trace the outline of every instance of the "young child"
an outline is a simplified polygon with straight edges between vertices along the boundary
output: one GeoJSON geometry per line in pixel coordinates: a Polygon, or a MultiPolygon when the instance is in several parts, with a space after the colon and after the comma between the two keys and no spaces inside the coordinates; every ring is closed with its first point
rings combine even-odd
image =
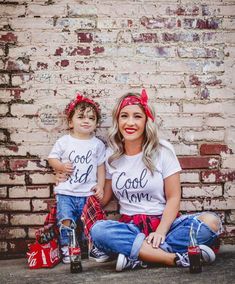
{"type": "MultiPolygon", "coordinates": [[[[75,227],[81,216],[83,208],[86,202],[87,197],[94,194],[100,200],[103,196],[103,190],[105,179],[105,146],[102,141],[94,136],[94,132],[101,116],[98,104],[93,101],[78,94],[75,100],[71,101],[68,105],[65,110],[70,130],[69,134],[63,136],[57,140],[50,153],[48,159],[50,165],[55,171],[63,173],[67,176],[67,180],[56,185],[54,190],[56,195],[57,205],[57,220],[60,231],[60,242],[62,255],[64,263],[70,263],[70,259],[68,247],[69,243],[69,232],[70,228],[75,227]]],[[[90,252],[89,256],[99,262],[107,261],[108,256],[93,246],[90,252]]]]}

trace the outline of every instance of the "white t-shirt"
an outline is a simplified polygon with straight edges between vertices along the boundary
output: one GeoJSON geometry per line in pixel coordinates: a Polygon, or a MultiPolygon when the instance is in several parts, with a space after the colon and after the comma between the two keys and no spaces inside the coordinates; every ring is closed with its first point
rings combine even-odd
{"type": "Polygon", "coordinates": [[[54,158],[59,159],[62,163],[68,162],[72,163],[74,168],[73,174],[64,182],[59,183],[59,185],[55,186],[55,193],[81,197],[93,195],[91,188],[97,184],[97,166],[101,165],[105,160],[105,146],[103,142],[97,138],[93,137],[88,140],[83,140],[75,138],[70,135],[65,135],[57,140],[50,153],[48,158],[54,158]]]}
{"type": "Polygon", "coordinates": [[[132,156],[123,155],[120,159],[114,161],[112,164],[115,168],[110,166],[107,161],[108,157],[112,154],[112,150],[108,147],[106,155],[106,171],[107,169],[106,178],[108,179],[112,179],[112,189],[120,205],[120,213],[129,215],[131,216],[137,214],[156,215],[160,215],[162,214],[166,204],[166,200],[164,192],[164,179],[177,172],[181,171],[181,167],[171,144],[165,140],[161,140],[159,149],[154,160],[157,169],[152,176],[150,171],[147,169],[142,160],[143,153],[142,152],[132,156]]]}

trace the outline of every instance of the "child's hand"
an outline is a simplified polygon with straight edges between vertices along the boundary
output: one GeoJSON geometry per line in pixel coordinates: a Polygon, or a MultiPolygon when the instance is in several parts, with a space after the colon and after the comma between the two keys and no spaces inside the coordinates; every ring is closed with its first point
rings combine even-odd
{"type": "Polygon", "coordinates": [[[94,191],[94,194],[97,199],[100,200],[102,199],[104,194],[103,190],[102,186],[101,188],[98,184],[94,186],[94,188],[93,186],[91,190],[94,191]]]}
{"type": "Polygon", "coordinates": [[[73,165],[71,163],[67,162],[68,163],[63,163],[63,167],[62,172],[69,175],[73,173],[73,165]]]}

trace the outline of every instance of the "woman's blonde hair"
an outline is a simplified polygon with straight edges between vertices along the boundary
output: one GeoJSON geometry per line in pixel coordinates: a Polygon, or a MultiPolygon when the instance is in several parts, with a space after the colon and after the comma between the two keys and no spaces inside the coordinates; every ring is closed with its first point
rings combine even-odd
{"type": "MultiPolygon", "coordinates": [[[[121,157],[125,152],[123,142],[123,138],[119,130],[118,125],[119,109],[122,102],[126,97],[133,96],[140,98],[140,94],[136,93],[127,93],[120,98],[114,108],[112,114],[112,125],[109,131],[108,137],[108,141],[109,145],[113,151],[113,153],[108,159],[108,163],[112,166],[113,162],[121,157]]],[[[146,123],[143,143],[142,147],[143,153],[143,161],[145,165],[150,171],[152,174],[156,169],[156,167],[153,160],[158,149],[159,143],[158,133],[156,124],[148,117],[147,118],[146,123]]],[[[155,112],[152,106],[148,104],[149,107],[154,117],[155,117],[155,112]]],[[[143,111],[145,111],[142,105],[138,104],[143,111]]]]}

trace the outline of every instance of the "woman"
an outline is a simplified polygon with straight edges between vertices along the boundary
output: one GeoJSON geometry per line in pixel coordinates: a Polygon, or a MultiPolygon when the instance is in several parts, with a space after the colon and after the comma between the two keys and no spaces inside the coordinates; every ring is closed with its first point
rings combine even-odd
{"type": "Polygon", "coordinates": [[[107,151],[106,166],[107,171],[103,204],[107,204],[114,193],[119,203],[121,216],[120,221],[104,220],[96,222],[91,231],[91,236],[96,247],[109,255],[118,254],[116,271],[143,266],[143,262],[159,263],[174,266],[190,266],[187,254],[187,247],[189,243],[189,232],[191,225],[197,233],[197,240],[200,245],[203,260],[209,262],[215,261],[215,254],[209,247],[220,232],[221,226],[220,219],[214,214],[209,212],[191,215],[179,216],[181,191],[180,186],[180,174],[181,168],[171,144],[165,141],[159,141],[156,127],[154,110],[148,104],[148,98],[144,89],[141,95],[132,93],[122,96],[113,110],[113,123],[109,135],[109,147],[107,151]]]}

